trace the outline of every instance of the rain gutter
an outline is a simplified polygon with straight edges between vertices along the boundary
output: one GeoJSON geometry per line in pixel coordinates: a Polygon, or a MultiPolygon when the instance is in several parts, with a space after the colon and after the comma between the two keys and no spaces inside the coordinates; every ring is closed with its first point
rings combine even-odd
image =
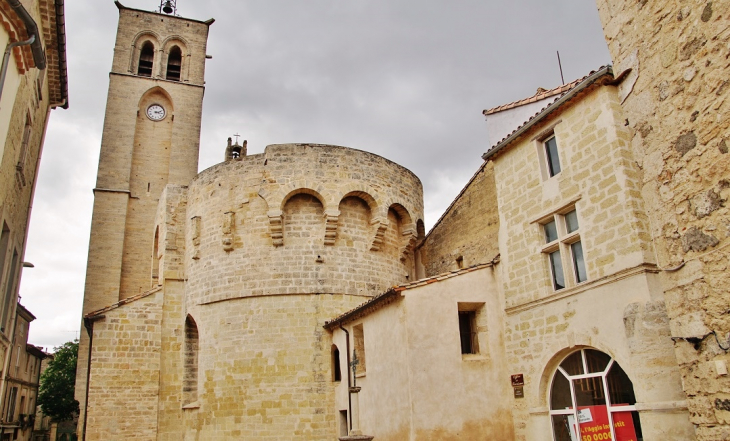
{"type": "Polygon", "coordinates": [[[30,44],[35,66],[40,70],[44,70],[46,67],[46,59],[41,37],[36,23],[24,7],[19,0],[5,0],[24,23],[29,39],[35,38],[30,44]]]}

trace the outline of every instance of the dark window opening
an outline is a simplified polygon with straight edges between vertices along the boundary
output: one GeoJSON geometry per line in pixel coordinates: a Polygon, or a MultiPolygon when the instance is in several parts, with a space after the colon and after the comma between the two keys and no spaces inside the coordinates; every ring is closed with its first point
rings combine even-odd
{"type": "Polygon", "coordinates": [[[181,77],[182,54],[180,47],[174,46],[170,51],[168,58],[168,62],[166,75],[166,79],[174,81],[180,81],[181,77]]]}
{"type": "Polygon", "coordinates": [[[15,409],[18,387],[12,387],[9,394],[8,401],[9,405],[8,410],[6,417],[7,422],[14,422],[15,409]]]}
{"type": "Polygon", "coordinates": [[[199,335],[197,326],[192,316],[187,316],[185,323],[184,372],[183,381],[183,395],[184,403],[188,404],[197,400],[198,394],[198,365],[199,335]]]}
{"type": "Polygon", "coordinates": [[[565,288],[565,284],[564,275],[561,256],[560,255],[560,251],[556,251],[549,254],[552,275],[553,277],[553,287],[555,291],[565,288]]]}
{"type": "Polygon", "coordinates": [[[476,327],[476,311],[459,311],[459,326],[461,346],[461,354],[474,354],[478,353],[478,349],[476,327]]]}
{"type": "Polygon", "coordinates": [[[16,274],[18,259],[18,254],[17,250],[14,250],[6,283],[5,299],[2,320],[0,323],[0,331],[5,332],[6,330],[10,332],[10,328],[8,325],[8,321],[13,300],[15,300],[15,288],[16,274]]]}
{"type": "Polygon", "coordinates": [[[340,354],[338,349],[334,344],[332,347],[332,358],[333,380],[335,382],[340,382],[342,377],[341,373],[340,358],[340,354]]]}
{"type": "Polygon", "coordinates": [[[18,161],[16,166],[16,170],[23,171],[26,165],[27,159],[29,155],[29,146],[32,133],[32,121],[29,114],[26,117],[26,122],[23,133],[18,161]]]}
{"type": "Polygon", "coordinates": [[[152,75],[154,56],[154,46],[151,42],[147,41],[143,46],[140,55],[138,69],[138,75],[140,76],[151,77],[152,75]]]}
{"type": "Polygon", "coordinates": [[[557,144],[555,136],[553,136],[544,142],[545,149],[549,174],[550,178],[551,177],[561,172],[560,164],[557,147],[557,144]]]}

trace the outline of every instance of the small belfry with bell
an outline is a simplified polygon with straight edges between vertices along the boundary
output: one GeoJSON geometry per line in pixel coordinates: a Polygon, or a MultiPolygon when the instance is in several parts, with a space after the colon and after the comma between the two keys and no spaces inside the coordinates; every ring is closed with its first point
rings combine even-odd
{"type": "Polygon", "coordinates": [[[158,10],[158,12],[163,13],[170,15],[177,15],[177,11],[176,0],[161,0],[160,6],[158,10]]]}

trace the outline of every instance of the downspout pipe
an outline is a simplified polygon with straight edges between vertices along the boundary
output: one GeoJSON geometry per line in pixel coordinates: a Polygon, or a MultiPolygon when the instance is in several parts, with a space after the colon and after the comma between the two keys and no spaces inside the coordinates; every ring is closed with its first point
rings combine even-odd
{"type": "Polygon", "coordinates": [[[27,34],[30,38],[35,37],[35,39],[30,42],[31,46],[31,50],[35,65],[40,70],[44,70],[46,67],[46,58],[44,49],[42,45],[41,37],[36,23],[21,3],[20,0],[5,0],[23,22],[26,28],[27,34]]]}
{"type": "Polygon", "coordinates": [[[14,11],[24,24],[29,38],[24,41],[10,43],[6,48],[3,58],[0,76],[0,99],[2,95],[11,53],[15,47],[30,45],[35,67],[43,71],[46,67],[46,58],[44,49],[42,45],[41,38],[38,27],[36,23],[19,0],[4,0],[14,11]]]}
{"type": "Polygon", "coordinates": [[[348,435],[352,428],[352,402],[350,389],[352,388],[350,373],[350,366],[351,362],[350,355],[350,343],[349,332],[343,327],[340,321],[339,327],[346,335],[346,343],[347,371],[348,393],[348,418],[349,426],[348,435]]]}
{"type": "Polygon", "coordinates": [[[2,61],[2,65],[0,75],[0,99],[1,99],[8,68],[10,56],[13,49],[16,47],[32,44],[36,40],[36,36],[32,35],[28,40],[10,43],[6,48],[3,57],[2,61]]]}

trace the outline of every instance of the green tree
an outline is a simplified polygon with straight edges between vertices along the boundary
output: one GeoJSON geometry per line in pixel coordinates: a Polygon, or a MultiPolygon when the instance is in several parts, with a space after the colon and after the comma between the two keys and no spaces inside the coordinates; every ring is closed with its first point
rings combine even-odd
{"type": "Polygon", "coordinates": [[[48,367],[41,375],[37,404],[41,406],[43,413],[55,422],[71,420],[79,411],[79,403],[74,398],[75,379],[79,344],[77,339],[54,349],[53,359],[48,363],[48,367]]]}

